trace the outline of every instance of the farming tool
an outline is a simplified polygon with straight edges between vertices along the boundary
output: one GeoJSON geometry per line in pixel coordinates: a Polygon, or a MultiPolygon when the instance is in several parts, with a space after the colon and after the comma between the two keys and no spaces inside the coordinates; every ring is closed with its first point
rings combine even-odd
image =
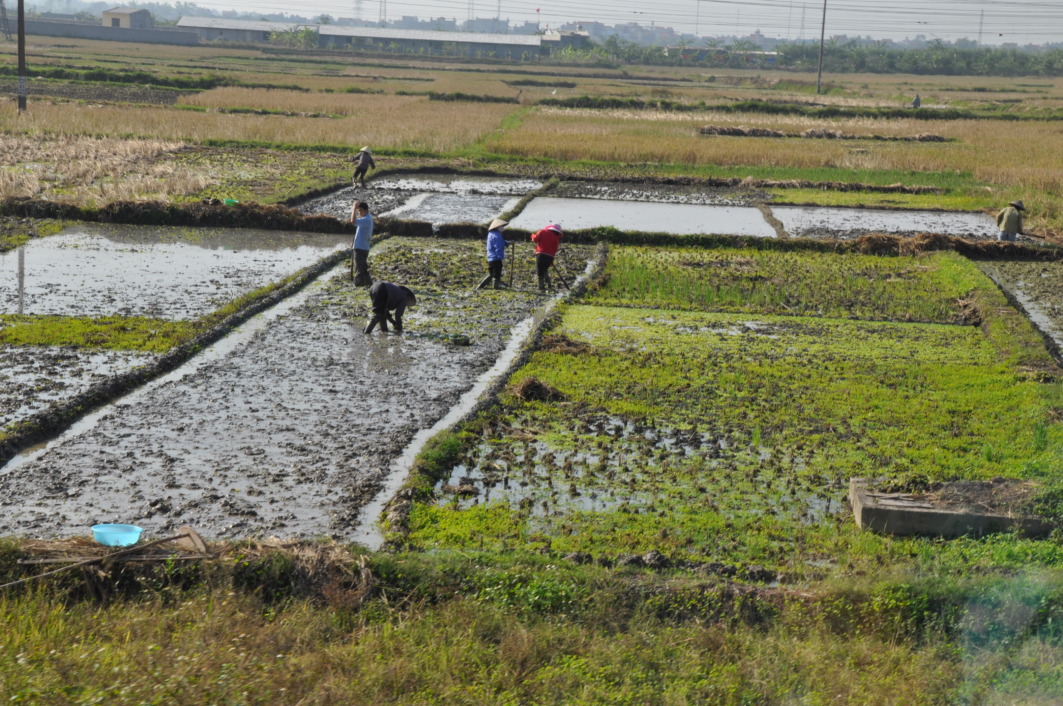
{"type": "Polygon", "coordinates": [[[108,565],[116,561],[139,561],[143,562],[213,558],[201,536],[191,527],[186,526],[179,529],[177,534],[96,557],[61,557],[19,560],[19,564],[42,564],[74,562],[60,568],[26,578],[0,585],[0,589],[8,588],[71,569],[96,564],[108,565]],[[171,542],[175,543],[177,547],[187,553],[143,553],[145,549],[171,542]]]}
{"type": "Polygon", "coordinates": [[[514,265],[515,251],[516,241],[506,241],[509,243],[510,251],[510,261],[509,288],[512,289],[513,285],[514,269],[514,265]]]}
{"type": "Polygon", "coordinates": [[[566,287],[564,288],[571,290],[571,286],[564,276],[561,270],[557,264],[557,259],[556,256],[551,264],[552,269],[554,270],[562,284],[566,287]]]}

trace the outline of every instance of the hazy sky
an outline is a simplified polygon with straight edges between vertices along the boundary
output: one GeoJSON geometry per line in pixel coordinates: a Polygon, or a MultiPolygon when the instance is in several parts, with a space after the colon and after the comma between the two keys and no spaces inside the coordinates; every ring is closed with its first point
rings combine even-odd
{"type": "MultiPolygon", "coordinates": [[[[571,21],[597,21],[612,25],[629,22],[663,25],[700,36],[747,35],[759,29],[766,36],[794,39],[818,38],[823,15],[823,0],[400,0],[321,0],[313,4],[291,0],[206,0],[196,3],[206,7],[244,11],[283,12],[308,16],[325,13],[338,17],[355,17],[378,22],[383,11],[391,21],[410,14],[421,18],[444,17],[463,21],[471,17],[500,17],[514,22],[539,21],[542,27],[555,26],[571,21]]],[[[1010,42],[1021,44],[1063,41],[1063,0],[826,0],[826,34],[900,39],[920,35],[948,40],[965,37],[995,44],[1010,42]]]]}

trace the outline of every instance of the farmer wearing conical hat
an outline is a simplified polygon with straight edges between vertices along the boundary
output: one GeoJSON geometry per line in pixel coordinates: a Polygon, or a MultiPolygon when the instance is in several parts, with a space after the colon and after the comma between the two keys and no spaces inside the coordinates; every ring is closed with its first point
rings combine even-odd
{"type": "Polygon", "coordinates": [[[355,163],[355,170],[352,179],[353,185],[359,185],[364,188],[365,186],[365,175],[370,168],[375,169],[375,164],[368,146],[363,146],[353,159],[355,163]]]}
{"type": "Polygon", "coordinates": [[[493,280],[493,288],[498,289],[504,286],[502,279],[502,273],[506,246],[512,244],[505,240],[502,232],[508,222],[497,217],[490,223],[486,243],[486,254],[489,273],[479,284],[477,288],[482,289],[493,280]]]}
{"type": "Polygon", "coordinates": [[[1025,209],[1023,202],[1020,200],[1010,202],[998,215],[996,220],[999,230],[998,241],[1015,242],[1019,235],[1023,234],[1023,220],[1022,213],[1025,209]]]}

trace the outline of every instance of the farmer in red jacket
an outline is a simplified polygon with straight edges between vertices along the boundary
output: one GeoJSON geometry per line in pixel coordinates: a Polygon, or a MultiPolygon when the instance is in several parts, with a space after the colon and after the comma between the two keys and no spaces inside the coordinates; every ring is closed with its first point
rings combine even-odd
{"type": "Polygon", "coordinates": [[[553,288],[549,275],[549,268],[553,263],[559,246],[560,238],[564,235],[559,224],[552,224],[531,235],[531,241],[535,243],[536,264],[538,277],[538,286],[540,291],[545,291],[546,288],[553,288]]]}

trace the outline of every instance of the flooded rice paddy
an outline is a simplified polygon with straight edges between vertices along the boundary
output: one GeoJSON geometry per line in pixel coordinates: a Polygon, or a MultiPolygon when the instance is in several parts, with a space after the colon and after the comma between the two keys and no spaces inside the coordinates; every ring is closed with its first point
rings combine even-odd
{"type": "Polygon", "coordinates": [[[662,232],[679,235],[720,234],[774,238],[777,234],[758,209],[749,207],[708,206],[702,205],[649,203],[633,201],[623,201],[538,197],[531,200],[520,214],[511,223],[512,227],[536,231],[550,223],[559,223],[564,229],[577,230],[601,227],[612,227],[623,231],[662,232]]]}
{"type": "Polygon", "coordinates": [[[349,220],[353,203],[357,200],[368,202],[374,216],[428,222],[438,224],[471,223],[486,223],[514,207],[523,196],[541,187],[542,183],[535,180],[456,176],[434,176],[430,177],[393,175],[367,181],[367,187],[348,187],[302,204],[299,209],[309,214],[328,215],[341,220],[349,220]]]}
{"type": "Polygon", "coordinates": [[[70,347],[14,346],[0,346],[0,429],[44,410],[53,404],[70,398],[111,376],[136,366],[147,364],[156,358],[153,354],[139,352],[92,350],[70,347]]]}
{"type": "Polygon", "coordinates": [[[979,239],[995,239],[997,231],[994,220],[985,214],[973,213],[955,213],[924,211],[902,211],[849,208],[834,208],[787,206],[772,206],[771,211],[791,237],[857,237],[874,232],[896,234],[932,233],[979,239]]]}
{"type": "MultiPolygon", "coordinates": [[[[994,220],[985,214],[768,205],[768,212],[782,224],[782,234],[755,205],[771,202],[767,194],[745,189],[708,188],[688,184],[561,181],[545,195],[531,200],[513,221],[513,227],[534,231],[553,221],[570,230],[611,227],[624,231],[657,232],[678,235],[711,234],[763,237],[854,238],[873,232],[907,235],[937,233],[979,239],[996,239],[994,220]]],[[[444,224],[484,223],[516,207],[518,201],[544,185],[536,180],[439,175],[433,176],[398,174],[369,180],[366,187],[347,187],[299,206],[301,211],[348,220],[354,200],[368,201],[375,216],[444,224]]]]}
{"type": "Polygon", "coordinates": [[[475,291],[481,244],[396,239],[374,249],[370,267],[375,277],[409,284],[419,295],[418,306],[405,317],[406,334],[362,334],[369,310],[366,289],[352,287],[343,266],[276,312],[241,345],[180,378],[164,381],[105,410],[90,425],[54,442],[37,455],[20,457],[0,470],[0,503],[5,509],[0,532],[36,536],[83,534],[93,522],[130,521],[156,533],[191,523],[212,538],[258,535],[354,537],[362,507],[375,497],[396,458],[419,430],[432,426],[497,358],[515,325],[536,310],[545,299],[531,291],[475,291]],[[452,333],[465,337],[471,345],[452,345],[452,333]]]}
{"type": "Polygon", "coordinates": [[[82,224],[57,235],[33,240],[17,249],[0,254],[0,313],[9,314],[84,316],[140,316],[171,320],[187,320],[201,317],[233,299],[298,271],[346,244],[347,236],[232,229],[222,230],[128,226],[106,226],[82,224]]]}

